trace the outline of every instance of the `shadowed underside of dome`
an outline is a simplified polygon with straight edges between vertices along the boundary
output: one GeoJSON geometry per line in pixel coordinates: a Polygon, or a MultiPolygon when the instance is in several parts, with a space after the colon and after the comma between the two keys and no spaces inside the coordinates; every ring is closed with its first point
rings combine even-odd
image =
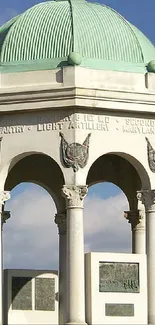
{"type": "Polygon", "coordinates": [[[27,70],[52,69],[62,66],[71,64],[71,60],[67,60],[71,52],[81,56],[80,60],[75,59],[75,63],[88,68],[115,70],[122,71],[145,72],[147,64],[155,58],[155,48],[151,43],[137,28],[133,26],[117,13],[109,7],[94,3],[87,2],[83,0],[66,0],[62,1],[50,1],[38,4],[4,25],[0,29],[0,47],[1,51],[0,58],[0,71],[27,70]]]}

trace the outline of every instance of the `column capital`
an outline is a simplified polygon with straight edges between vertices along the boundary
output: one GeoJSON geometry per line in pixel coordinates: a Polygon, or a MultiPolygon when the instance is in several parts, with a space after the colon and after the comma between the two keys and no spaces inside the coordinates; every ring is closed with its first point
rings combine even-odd
{"type": "MultiPolygon", "coordinates": [[[[128,221],[129,224],[130,222],[132,230],[134,230],[137,226],[138,225],[142,224],[141,223],[141,221],[144,217],[144,212],[141,210],[132,210],[128,211],[124,211],[124,216],[128,221]]],[[[142,227],[137,227],[140,228],[142,227]]]]}
{"type": "Polygon", "coordinates": [[[60,214],[55,214],[55,220],[54,220],[58,227],[59,232],[60,236],[62,234],[66,234],[66,213],[58,213],[60,214]]]}
{"type": "Polygon", "coordinates": [[[138,191],[137,194],[137,199],[141,201],[144,205],[146,210],[155,211],[155,190],[141,190],[143,191],[138,191]]]}
{"type": "Polygon", "coordinates": [[[78,207],[82,208],[83,206],[83,200],[84,198],[87,194],[88,190],[88,186],[84,185],[86,186],[67,185],[64,185],[62,189],[62,196],[66,199],[67,207],[67,208],[78,207]]]}
{"type": "Polygon", "coordinates": [[[10,198],[10,192],[8,191],[0,191],[0,213],[2,213],[2,206],[4,205],[5,201],[9,200],[10,198]]]}
{"type": "Polygon", "coordinates": [[[1,216],[2,228],[3,229],[4,222],[5,224],[7,220],[11,217],[10,212],[11,211],[3,211],[1,216]]]}

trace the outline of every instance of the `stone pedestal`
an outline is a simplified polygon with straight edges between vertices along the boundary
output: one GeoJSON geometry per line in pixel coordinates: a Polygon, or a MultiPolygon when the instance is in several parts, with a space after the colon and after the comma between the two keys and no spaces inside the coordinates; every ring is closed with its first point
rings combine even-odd
{"type": "Polygon", "coordinates": [[[3,206],[6,200],[10,199],[10,192],[5,191],[1,191],[3,192],[0,192],[0,215],[1,219],[0,226],[1,227],[0,230],[0,325],[3,325],[3,246],[2,235],[3,225],[10,216],[10,213],[8,212],[3,212],[3,206]]]}
{"type": "Polygon", "coordinates": [[[146,213],[146,237],[147,257],[147,267],[148,289],[148,323],[151,324],[155,324],[155,280],[154,282],[155,276],[155,190],[147,190],[149,191],[144,191],[138,192],[137,196],[139,200],[141,200],[144,205],[145,205],[146,213]]]}
{"type": "Polygon", "coordinates": [[[60,213],[62,214],[56,214],[55,217],[55,223],[57,224],[59,233],[59,325],[64,325],[66,320],[66,214],[64,213],[60,213]]]}
{"type": "Polygon", "coordinates": [[[132,235],[132,253],[139,254],[145,254],[146,252],[146,242],[145,223],[145,212],[142,210],[133,210],[129,211],[125,211],[124,214],[125,217],[131,225],[132,235]]]}
{"type": "Polygon", "coordinates": [[[66,261],[67,265],[66,270],[67,274],[66,291],[67,305],[66,324],[85,324],[85,298],[84,275],[84,245],[83,222],[83,200],[87,193],[87,186],[74,186],[70,185],[68,186],[64,186],[62,190],[62,196],[66,198],[67,221],[67,252],[66,261]]]}

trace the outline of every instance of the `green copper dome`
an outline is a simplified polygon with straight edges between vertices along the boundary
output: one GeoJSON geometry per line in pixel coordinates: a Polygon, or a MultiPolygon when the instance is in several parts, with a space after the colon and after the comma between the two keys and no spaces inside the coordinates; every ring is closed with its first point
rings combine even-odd
{"type": "Polygon", "coordinates": [[[48,1],[35,6],[8,22],[0,28],[0,71],[4,72],[30,70],[49,69],[53,69],[59,66],[70,65],[78,65],[90,68],[111,70],[141,72],[146,72],[148,63],[155,60],[155,48],[149,40],[135,27],[128,22],[114,10],[106,6],[81,0],[65,0],[61,1],[48,1]]]}

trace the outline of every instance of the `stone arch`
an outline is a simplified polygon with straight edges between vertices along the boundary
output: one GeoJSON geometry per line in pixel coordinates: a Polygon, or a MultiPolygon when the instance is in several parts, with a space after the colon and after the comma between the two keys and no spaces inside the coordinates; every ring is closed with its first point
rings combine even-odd
{"type": "Polygon", "coordinates": [[[136,191],[143,189],[150,189],[150,180],[148,175],[145,169],[140,162],[133,157],[124,153],[116,153],[108,153],[99,157],[99,158],[94,161],[90,168],[88,172],[87,178],[87,182],[88,186],[97,183],[106,181],[114,184],[118,186],[123,191],[127,198],[129,202],[130,209],[137,209],[137,204],[136,191]]]}
{"type": "Polygon", "coordinates": [[[8,168],[8,174],[5,181],[4,190],[10,191],[17,185],[23,182],[30,182],[35,183],[41,186],[49,192],[53,199],[55,203],[58,212],[63,211],[65,208],[64,204],[64,200],[61,195],[61,188],[64,183],[64,177],[62,172],[59,166],[54,159],[49,156],[42,153],[31,152],[27,153],[14,157],[13,161],[12,159],[8,168]]]}

